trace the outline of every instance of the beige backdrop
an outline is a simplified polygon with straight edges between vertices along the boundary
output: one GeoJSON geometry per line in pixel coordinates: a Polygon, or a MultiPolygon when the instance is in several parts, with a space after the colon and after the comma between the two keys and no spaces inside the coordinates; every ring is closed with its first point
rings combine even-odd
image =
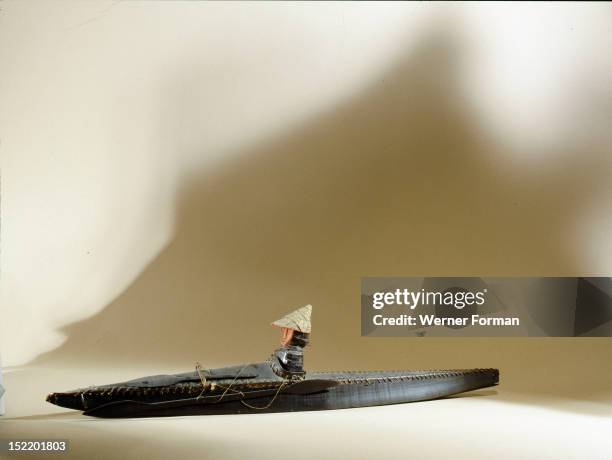
{"type": "MultiPolygon", "coordinates": [[[[312,431],[315,454],[338,456],[329,429],[353,435],[350,427],[386,441],[389,455],[404,456],[409,447],[394,441],[405,413],[429,422],[410,428],[423,436],[413,442],[434,458],[444,455],[530,457],[524,446],[541,427],[542,455],[560,458],[546,443],[558,443],[570,457],[584,451],[587,439],[591,456],[604,458],[600,432],[612,410],[611,339],[388,339],[359,337],[359,284],[361,276],[487,275],[556,276],[609,275],[612,258],[610,209],[612,61],[604,44],[610,42],[612,11],[608,5],[476,6],[458,5],[136,3],[5,3],[0,11],[2,198],[2,312],[0,351],[8,368],[7,419],[1,422],[12,436],[62,436],[74,439],[76,453],[108,457],[112,452],[100,433],[127,449],[158,433],[146,455],[182,449],[187,458],[200,454],[194,419],[91,426],[76,415],[41,415],[56,410],[42,402],[45,392],[192,367],[196,360],[210,366],[264,359],[279,340],[269,322],[296,306],[314,304],[312,345],[305,360],[309,369],[500,367],[502,375],[499,392],[482,397],[397,409],[269,417],[197,421],[211,437],[210,458],[275,455],[261,440],[288,423],[312,431]],[[474,410],[473,424],[494,417],[520,442],[501,450],[502,440],[489,433],[483,451],[479,435],[458,430],[449,420],[462,417],[474,410]],[[395,421],[392,426],[359,425],[370,417],[395,421]],[[571,436],[566,430],[577,424],[589,431],[571,436]],[[228,435],[239,426],[250,435],[228,435]],[[436,434],[450,441],[446,446],[435,441],[436,434]],[[535,421],[547,419],[550,431],[535,421]]],[[[374,453],[361,442],[345,452],[352,457],[374,453]]]]}

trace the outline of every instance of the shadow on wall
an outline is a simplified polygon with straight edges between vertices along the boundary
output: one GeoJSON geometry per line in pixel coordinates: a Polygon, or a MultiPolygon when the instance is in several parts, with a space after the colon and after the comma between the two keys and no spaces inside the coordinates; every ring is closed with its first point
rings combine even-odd
{"type": "MultiPolygon", "coordinates": [[[[606,182],[597,152],[562,156],[564,164],[547,164],[548,170],[514,170],[496,164],[502,148],[486,143],[456,88],[458,51],[448,36],[438,33],[351,100],[278,137],[252,147],[183,184],[179,198],[175,239],[116,300],[95,316],[66,327],[67,341],[59,348],[38,357],[36,362],[87,361],[122,363],[167,361],[190,368],[196,360],[208,366],[264,359],[278,343],[277,332],[267,324],[291,309],[309,303],[315,305],[313,339],[306,363],[308,368],[382,368],[501,367],[504,386],[517,390],[567,394],[581,376],[607,366],[612,346],[604,340],[514,339],[370,339],[359,337],[359,277],[391,275],[572,275],[578,268],[568,248],[567,233],[579,209],[606,182]]],[[[593,389],[611,387],[611,375],[592,377],[593,389]]]]}

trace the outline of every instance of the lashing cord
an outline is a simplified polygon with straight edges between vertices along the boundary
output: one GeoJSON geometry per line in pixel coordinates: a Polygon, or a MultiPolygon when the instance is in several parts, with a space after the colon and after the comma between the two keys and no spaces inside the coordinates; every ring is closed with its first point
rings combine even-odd
{"type": "MultiPolygon", "coordinates": [[[[233,389],[232,387],[241,373],[248,364],[243,365],[228,386],[225,386],[213,383],[209,384],[203,372],[202,365],[198,362],[196,365],[196,370],[200,378],[202,386],[202,390],[196,399],[200,399],[208,387],[212,387],[217,386],[224,389],[224,391],[217,400],[212,403],[215,404],[221,402],[227,393],[231,391],[233,394],[237,394],[246,399],[245,393],[239,390],[233,389]]],[[[245,402],[244,399],[239,399],[240,403],[246,407],[255,410],[264,410],[270,407],[274,402],[282,390],[288,386],[291,382],[283,380],[271,400],[265,406],[259,407],[251,405],[245,402]]]]}

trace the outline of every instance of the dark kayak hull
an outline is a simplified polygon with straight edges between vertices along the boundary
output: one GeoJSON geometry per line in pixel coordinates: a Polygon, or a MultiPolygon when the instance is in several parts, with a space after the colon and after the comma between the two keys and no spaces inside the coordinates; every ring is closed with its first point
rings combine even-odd
{"type": "Polygon", "coordinates": [[[116,401],[86,410],[85,415],[108,418],[133,417],[156,417],[171,416],[290,412],[341,409],[396,404],[437,399],[465,392],[498,385],[499,373],[497,369],[472,369],[467,370],[408,372],[381,372],[311,373],[301,386],[306,386],[309,380],[320,382],[330,382],[330,384],[312,388],[312,392],[301,393],[296,394],[285,388],[262,390],[224,399],[214,398],[213,402],[195,398],[169,401],[149,402],[128,400],[116,401]]]}

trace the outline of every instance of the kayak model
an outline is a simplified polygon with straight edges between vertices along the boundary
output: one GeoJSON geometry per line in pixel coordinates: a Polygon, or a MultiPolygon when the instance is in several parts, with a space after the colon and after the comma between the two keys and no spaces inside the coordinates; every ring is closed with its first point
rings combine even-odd
{"type": "Polygon", "coordinates": [[[49,394],[46,401],[59,406],[84,411],[85,415],[108,418],[287,412],[353,408],[430,400],[478,389],[498,385],[499,371],[495,369],[483,369],[388,371],[307,372],[303,369],[303,349],[309,342],[312,306],[307,305],[271,324],[282,329],[281,346],[264,362],[222,368],[202,369],[198,364],[194,371],[179,374],[150,376],[119,383],[49,394]]]}

